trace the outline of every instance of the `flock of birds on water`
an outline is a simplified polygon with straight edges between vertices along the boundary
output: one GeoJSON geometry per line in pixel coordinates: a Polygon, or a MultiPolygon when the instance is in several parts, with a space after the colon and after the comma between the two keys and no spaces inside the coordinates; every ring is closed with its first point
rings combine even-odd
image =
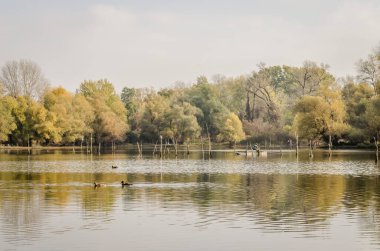
{"type": "MultiPolygon", "coordinates": [[[[122,179],[121,184],[122,187],[127,187],[133,185],[132,183],[124,182],[122,179]]],[[[93,182],[94,188],[99,188],[97,187],[105,186],[99,183],[94,182],[94,184],[93,182]]],[[[117,166],[112,166],[114,165],[110,166],[113,168],[111,169],[115,169],[119,167],[117,166]]]]}

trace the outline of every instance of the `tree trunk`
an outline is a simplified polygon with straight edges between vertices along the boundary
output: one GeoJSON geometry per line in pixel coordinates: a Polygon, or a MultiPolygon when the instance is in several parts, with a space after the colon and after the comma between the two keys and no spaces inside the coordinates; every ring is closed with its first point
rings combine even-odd
{"type": "Polygon", "coordinates": [[[28,133],[27,135],[27,140],[28,152],[30,155],[30,138],[28,133]]]}
{"type": "Polygon", "coordinates": [[[271,143],[271,135],[269,138],[269,148],[270,150],[272,146],[271,143]]]}
{"type": "Polygon", "coordinates": [[[157,149],[157,145],[158,141],[157,140],[154,146],[153,153],[153,155],[155,155],[157,149]]]}
{"type": "Polygon", "coordinates": [[[162,158],[163,142],[162,144],[162,137],[160,134],[160,158],[162,158]]]}
{"type": "Polygon", "coordinates": [[[329,147],[329,157],[333,156],[332,155],[332,137],[333,136],[329,135],[329,145],[328,143],[329,147]]]}
{"type": "Polygon", "coordinates": [[[92,155],[93,151],[93,141],[92,132],[90,135],[90,152],[92,155]]]}
{"type": "Polygon", "coordinates": [[[211,152],[211,140],[209,135],[208,134],[209,148],[209,155],[210,159],[212,155],[211,152]]]}
{"type": "Polygon", "coordinates": [[[250,103],[249,94],[247,91],[246,104],[246,117],[248,121],[252,121],[251,114],[251,110],[250,103]]]}
{"type": "Polygon", "coordinates": [[[203,160],[204,158],[204,141],[203,137],[201,137],[201,142],[202,150],[203,160]]]}
{"type": "Polygon", "coordinates": [[[178,154],[178,147],[176,139],[173,137],[172,136],[172,140],[175,151],[175,155],[177,158],[178,154]]]}
{"type": "Polygon", "coordinates": [[[378,136],[374,137],[374,141],[376,149],[376,163],[378,163],[379,159],[379,148],[378,144],[379,136],[379,132],[377,132],[377,135],[378,136]]]}
{"type": "Polygon", "coordinates": [[[163,155],[164,157],[167,153],[168,141],[166,140],[161,144],[163,144],[163,148],[162,153],[163,151],[163,155]]]}
{"type": "Polygon", "coordinates": [[[312,144],[312,140],[310,140],[309,143],[309,157],[312,158],[313,158],[313,153],[312,144]]]}
{"type": "Polygon", "coordinates": [[[296,138],[296,156],[298,156],[299,152],[299,137],[297,133],[296,138]]]}
{"type": "Polygon", "coordinates": [[[98,147],[98,153],[100,156],[101,146],[101,142],[99,140],[98,147]]]}
{"type": "Polygon", "coordinates": [[[211,151],[211,141],[210,134],[208,129],[208,125],[206,124],[207,133],[209,146],[209,158],[213,157],[212,156],[211,151]]]}
{"type": "Polygon", "coordinates": [[[256,94],[254,94],[253,99],[251,113],[251,121],[253,121],[255,117],[255,108],[256,94]]]}

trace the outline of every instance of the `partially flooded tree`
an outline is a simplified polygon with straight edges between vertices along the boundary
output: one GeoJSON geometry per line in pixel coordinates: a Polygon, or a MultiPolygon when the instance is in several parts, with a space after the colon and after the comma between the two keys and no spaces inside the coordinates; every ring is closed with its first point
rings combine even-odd
{"type": "Polygon", "coordinates": [[[329,155],[332,156],[332,137],[336,136],[340,137],[343,133],[347,132],[349,127],[347,123],[345,122],[346,118],[346,110],[345,105],[341,97],[341,92],[336,83],[330,83],[326,82],[321,85],[318,95],[323,98],[326,105],[326,109],[324,112],[324,119],[325,133],[328,137],[329,155]]]}
{"type": "Polygon", "coordinates": [[[188,144],[190,140],[198,137],[201,131],[201,128],[198,124],[196,116],[200,111],[199,109],[186,102],[178,104],[173,104],[173,106],[165,112],[164,119],[165,117],[165,125],[162,131],[162,135],[167,138],[171,139],[175,147],[176,152],[177,150],[177,143],[186,143],[188,144]]]}
{"type": "Polygon", "coordinates": [[[325,112],[328,108],[327,104],[324,102],[323,98],[315,96],[305,96],[298,101],[295,107],[295,113],[296,113],[293,124],[293,128],[297,135],[302,138],[307,139],[310,148],[309,152],[309,156],[313,158],[313,150],[312,152],[313,144],[318,139],[319,139],[324,131],[325,125],[325,112]]]}
{"type": "Polygon", "coordinates": [[[143,138],[147,140],[151,139],[154,143],[160,136],[165,126],[165,114],[169,109],[169,105],[168,100],[164,97],[155,93],[151,93],[146,99],[145,102],[145,106],[142,118],[141,119],[141,133],[143,138]]]}
{"type": "Polygon", "coordinates": [[[40,67],[34,62],[30,60],[20,60],[18,61],[9,61],[5,63],[1,70],[0,82],[2,82],[6,93],[12,97],[25,96],[29,97],[33,99],[40,99],[42,96],[48,85],[48,82],[44,76],[40,67]]]}

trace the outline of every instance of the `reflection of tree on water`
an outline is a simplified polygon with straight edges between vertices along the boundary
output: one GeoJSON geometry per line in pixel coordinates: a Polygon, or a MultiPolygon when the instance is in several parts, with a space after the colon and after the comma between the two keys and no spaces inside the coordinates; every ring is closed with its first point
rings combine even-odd
{"type": "Polygon", "coordinates": [[[349,177],[347,180],[347,187],[344,198],[343,202],[349,215],[351,214],[355,214],[359,215],[359,226],[361,230],[363,236],[367,236],[371,233],[375,233],[376,242],[379,244],[380,240],[380,181],[379,176],[370,176],[368,177],[349,177]]]}
{"type": "Polygon", "coordinates": [[[16,173],[7,173],[9,174],[0,173],[0,181],[6,180],[6,183],[1,182],[0,199],[0,210],[2,215],[1,219],[3,222],[1,230],[8,241],[13,242],[23,240],[23,244],[28,244],[28,241],[39,238],[41,233],[37,227],[43,221],[44,217],[41,207],[45,207],[44,198],[44,193],[39,190],[35,190],[32,185],[28,184],[32,181],[30,174],[21,175],[16,173]],[[10,179],[17,182],[9,182],[10,179]]]}
{"type": "Polygon", "coordinates": [[[250,175],[246,177],[247,190],[246,193],[252,203],[250,206],[254,211],[259,212],[258,217],[258,223],[272,227],[274,222],[279,222],[276,224],[282,224],[289,231],[296,230],[298,231],[301,226],[303,231],[311,231],[315,230],[317,226],[323,227],[322,224],[327,224],[326,219],[331,218],[336,211],[345,188],[345,180],[344,176],[296,175],[250,175]]]}
{"type": "Polygon", "coordinates": [[[266,231],[306,231],[311,232],[327,228],[331,217],[345,209],[348,214],[360,214],[362,218],[361,225],[364,229],[372,229],[371,233],[379,233],[378,222],[380,213],[379,182],[376,178],[335,175],[293,175],[271,174],[211,174],[197,173],[193,174],[159,173],[141,174],[107,173],[96,174],[86,173],[32,173],[0,172],[0,209],[3,216],[2,230],[9,237],[9,231],[17,235],[20,229],[33,232],[30,236],[39,234],[30,226],[41,223],[44,219],[44,209],[57,210],[75,206],[84,213],[84,218],[112,219],[120,209],[127,210],[138,207],[147,210],[159,209],[173,212],[195,212],[198,218],[187,223],[202,227],[212,224],[228,222],[242,228],[260,228],[266,231]],[[136,185],[129,188],[121,188],[119,180],[128,180],[136,185]],[[94,180],[109,185],[98,189],[91,187],[94,180]]]}

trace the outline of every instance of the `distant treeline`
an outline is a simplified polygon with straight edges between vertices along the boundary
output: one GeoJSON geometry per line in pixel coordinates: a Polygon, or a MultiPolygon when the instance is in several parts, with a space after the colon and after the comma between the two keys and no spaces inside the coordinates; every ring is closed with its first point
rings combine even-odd
{"type": "Polygon", "coordinates": [[[357,76],[337,79],[330,73],[328,65],[307,61],[300,67],[258,65],[258,70],[246,75],[228,78],[220,75],[214,77],[212,81],[203,76],[198,77],[194,84],[176,83],[173,87],[156,90],[148,88],[134,88],[124,87],[120,96],[116,93],[113,84],[104,79],[96,81],[83,81],[74,95],[61,87],[53,88],[49,86],[37,64],[29,60],[9,61],[2,68],[0,79],[0,144],[24,146],[35,145],[57,145],[104,144],[127,142],[133,143],[137,142],[156,143],[162,138],[166,143],[185,143],[206,140],[234,143],[246,140],[253,142],[273,142],[284,144],[295,142],[298,138],[311,145],[324,142],[330,144],[372,144],[379,139],[380,125],[380,51],[379,48],[357,63],[357,76]]]}

